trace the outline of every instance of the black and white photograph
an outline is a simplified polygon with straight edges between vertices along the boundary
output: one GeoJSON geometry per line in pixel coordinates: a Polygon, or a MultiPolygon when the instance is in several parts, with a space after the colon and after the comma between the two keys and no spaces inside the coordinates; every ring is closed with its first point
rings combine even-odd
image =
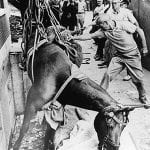
{"type": "Polygon", "coordinates": [[[150,26],[150,0],[0,0],[0,150],[150,150],[150,26]]]}

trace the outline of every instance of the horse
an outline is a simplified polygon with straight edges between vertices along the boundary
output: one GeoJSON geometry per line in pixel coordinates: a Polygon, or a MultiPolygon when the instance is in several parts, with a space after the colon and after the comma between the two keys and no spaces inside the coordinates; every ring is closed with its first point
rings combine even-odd
{"type": "MultiPolygon", "coordinates": [[[[30,120],[36,115],[37,111],[41,111],[44,105],[48,103],[53,101],[53,99],[57,94],[62,85],[65,83],[68,78],[72,76],[71,72],[73,64],[62,47],[58,43],[54,42],[48,42],[48,41],[36,48],[35,54],[30,56],[28,63],[27,72],[28,70],[28,75],[32,82],[32,85],[27,95],[27,99],[24,113],[24,117],[22,127],[21,127],[19,136],[13,147],[13,150],[18,150],[21,145],[21,141],[27,132],[30,124],[30,120]]],[[[117,112],[122,109],[121,105],[110,96],[109,93],[88,77],[84,77],[82,80],[76,77],[73,77],[64,89],[62,93],[57,97],[57,101],[64,106],[67,104],[99,112],[98,116],[102,115],[106,112],[117,112]]],[[[26,44],[27,53],[34,47],[34,43],[36,35],[37,27],[39,25],[39,21],[35,27],[32,23],[29,25],[33,26],[31,31],[30,36],[27,36],[27,46],[26,44]]],[[[28,9],[27,0],[9,0],[10,4],[11,3],[19,9],[24,16],[25,13],[25,7],[28,9]]],[[[33,19],[37,18],[36,14],[38,9],[35,3],[38,2],[43,2],[37,0],[36,2],[32,0],[28,0],[28,3],[32,1],[32,10],[27,12],[36,12],[29,16],[33,19]]],[[[96,119],[98,123],[101,127],[102,120],[96,119]]],[[[99,132],[100,131],[96,130],[99,136],[99,132]]]]}
{"type": "Polygon", "coordinates": [[[98,149],[101,150],[118,150],[120,145],[120,137],[122,132],[127,125],[129,121],[128,116],[129,112],[132,110],[134,110],[134,107],[133,109],[129,108],[131,109],[125,109],[127,110],[120,111],[113,113],[107,114],[103,113],[99,113],[96,117],[94,121],[94,126],[98,136],[99,142],[98,149]],[[100,122],[102,123],[99,123],[100,122]]]}

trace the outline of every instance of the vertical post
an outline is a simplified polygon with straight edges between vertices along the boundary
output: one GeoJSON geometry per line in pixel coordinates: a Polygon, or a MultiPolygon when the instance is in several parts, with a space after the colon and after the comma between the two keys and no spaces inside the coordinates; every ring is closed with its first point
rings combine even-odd
{"type": "Polygon", "coordinates": [[[138,0],[138,17],[137,15],[138,19],[139,22],[140,18],[140,10],[141,6],[140,8],[141,3],[139,2],[142,0],[138,0]]]}
{"type": "Polygon", "coordinates": [[[15,107],[15,111],[16,115],[19,115],[23,113],[24,112],[25,100],[24,88],[23,79],[23,72],[19,67],[19,63],[21,59],[21,52],[10,52],[10,56],[8,57],[10,57],[11,71],[12,84],[13,92],[14,101],[15,107]]]}

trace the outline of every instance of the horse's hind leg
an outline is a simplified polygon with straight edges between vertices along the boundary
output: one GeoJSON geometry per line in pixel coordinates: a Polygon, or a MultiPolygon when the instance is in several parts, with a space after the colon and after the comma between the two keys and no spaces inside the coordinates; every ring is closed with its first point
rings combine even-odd
{"type": "Polygon", "coordinates": [[[27,132],[29,128],[29,124],[31,119],[35,116],[38,110],[42,108],[42,107],[45,103],[45,102],[42,98],[38,91],[33,87],[32,86],[28,93],[26,106],[25,109],[23,122],[20,132],[19,137],[15,144],[13,148],[14,150],[18,150],[21,144],[21,142],[24,136],[27,132]]]}

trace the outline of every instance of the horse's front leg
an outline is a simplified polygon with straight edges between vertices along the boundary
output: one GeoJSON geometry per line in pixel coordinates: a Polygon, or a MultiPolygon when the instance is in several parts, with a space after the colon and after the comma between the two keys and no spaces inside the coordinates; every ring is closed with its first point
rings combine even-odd
{"type": "Polygon", "coordinates": [[[29,106],[25,111],[23,122],[22,126],[20,130],[19,138],[17,140],[14,145],[13,150],[19,150],[19,148],[21,144],[21,142],[25,134],[25,132],[26,134],[29,128],[29,125],[30,121],[36,114],[36,108],[33,104],[32,106],[29,106]]]}
{"type": "Polygon", "coordinates": [[[98,138],[99,142],[98,146],[98,150],[102,150],[104,145],[104,139],[107,135],[108,129],[107,130],[107,125],[105,120],[105,116],[104,116],[103,112],[99,112],[96,116],[94,122],[94,126],[95,130],[97,133],[98,138]]]}
{"type": "MultiPolygon", "coordinates": [[[[20,132],[18,140],[16,141],[14,145],[13,150],[19,150],[19,148],[21,144],[21,142],[23,138],[27,132],[29,128],[30,120],[36,115],[37,111],[41,109],[42,107],[46,102],[46,100],[45,100],[43,95],[45,94],[41,93],[40,93],[38,89],[32,86],[28,93],[26,106],[25,109],[23,122],[20,132]]],[[[49,98],[47,99],[50,99],[53,93],[51,93],[50,95],[49,93],[49,98]]]]}
{"type": "Polygon", "coordinates": [[[48,149],[53,150],[54,150],[54,145],[53,141],[55,133],[55,130],[51,128],[49,124],[46,122],[46,128],[44,142],[44,150],[50,150],[48,149]]]}

